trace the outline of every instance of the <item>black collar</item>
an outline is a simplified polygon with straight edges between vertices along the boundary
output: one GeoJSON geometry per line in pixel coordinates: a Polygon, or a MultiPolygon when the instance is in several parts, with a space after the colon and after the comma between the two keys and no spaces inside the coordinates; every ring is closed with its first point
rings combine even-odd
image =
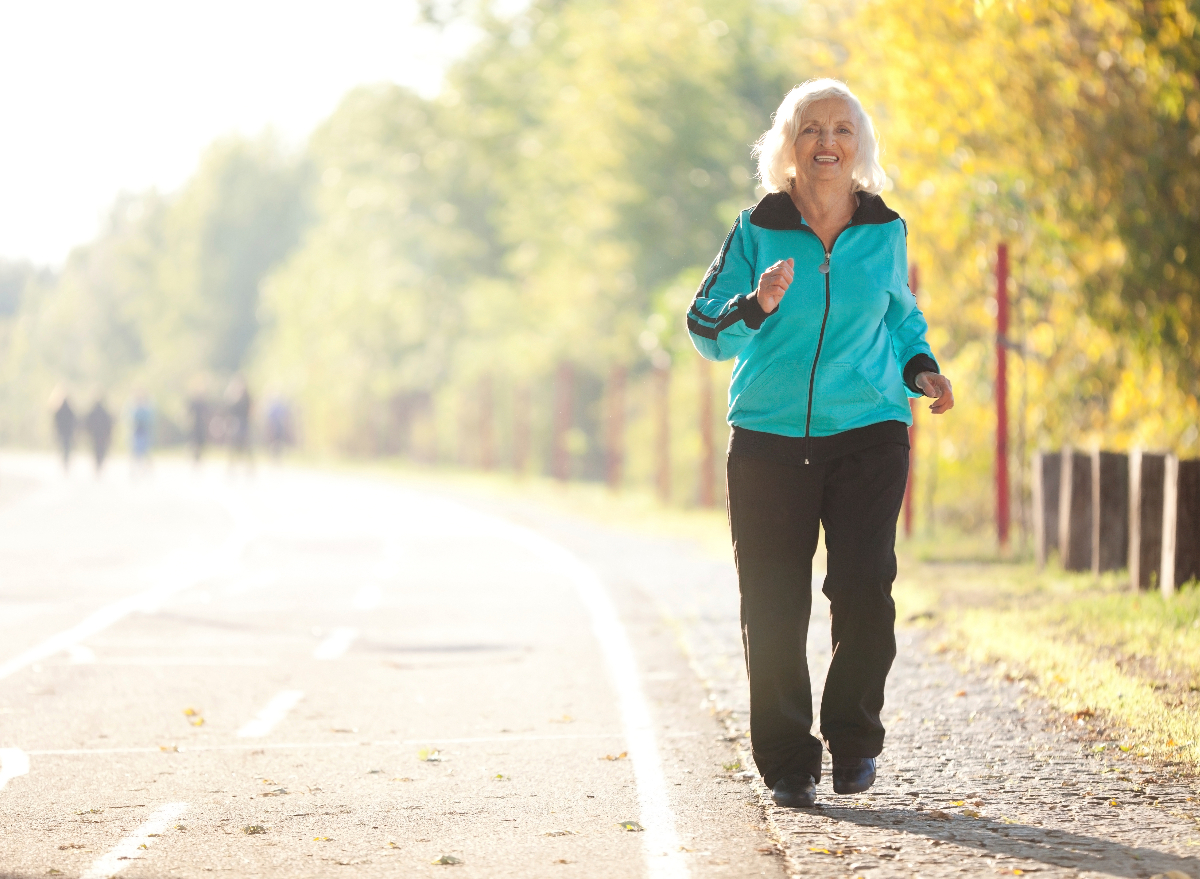
{"type": "MultiPolygon", "coordinates": [[[[811,228],[802,222],[801,214],[787,192],[768,193],[754,209],[750,217],[750,223],[765,229],[776,230],[798,230],[811,228]]],[[[880,196],[860,191],[858,194],[859,204],[847,226],[882,224],[891,222],[900,218],[898,214],[887,207],[880,196]]]]}

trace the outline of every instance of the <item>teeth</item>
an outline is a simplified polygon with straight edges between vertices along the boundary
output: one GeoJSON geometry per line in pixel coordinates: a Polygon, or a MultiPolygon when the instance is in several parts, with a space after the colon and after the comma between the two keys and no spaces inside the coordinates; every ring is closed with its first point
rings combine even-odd
{"type": "Polygon", "coordinates": [[[833,163],[839,160],[835,157],[820,156],[816,157],[816,162],[829,163],[833,163]]]}

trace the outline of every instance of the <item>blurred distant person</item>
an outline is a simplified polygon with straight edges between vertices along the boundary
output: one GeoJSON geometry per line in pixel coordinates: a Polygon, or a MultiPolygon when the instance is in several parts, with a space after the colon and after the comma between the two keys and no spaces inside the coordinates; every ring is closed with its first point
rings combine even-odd
{"type": "Polygon", "coordinates": [[[144,392],[139,392],[135,399],[130,417],[131,425],[131,437],[133,460],[133,474],[148,473],[150,468],[150,453],[152,448],[155,414],[152,403],[144,392]]]}
{"type": "Polygon", "coordinates": [[[197,390],[191,396],[188,403],[188,410],[190,419],[189,434],[189,441],[191,448],[194,462],[199,465],[208,441],[211,421],[213,417],[212,405],[202,390],[197,390]]]}
{"type": "Polygon", "coordinates": [[[59,386],[51,395],[50,406],[53,413],[54,427],[64,469],[69,469],[69,465],[77,419],[64,390],[59,386]]]}
{"type": "Polygon", "coordinates": [[[245,463],[248,471],[252,470],[253,464],[251,442],[251,422],[252,400],[245,381],[241,376],[234,376],[227,387],[225,397],[227,410],[226,417],[226,434],[230,452],[230,465],[231,471],[240,460],[245,463]]]}
{"type": "Polygon", "coordinates": [[[820,733],[831,755],[834,793],[858,794],[872,786],[885,732],[881,717],[886,679],[896,653],[895,606],[891,593],[897,570],[894,539],[909,468],[910,397],[932,397],[934,415],[954,406],[953,394],[926,341],[927,324],[907,283],[906,225],[878,196],[886,180],[872,123],[859,101],[842,82],[823,78],[797,87],[788,94],[754,149],[765,194],[757,206],[740,213],[695,295],[686,319],[696,349],[709,360],[736,360],[729,397],[728,508],[741,600],[741,622],[750,689],[752,755],[778,806],[812,807],[822,772],[822,741],[814,736],[806,640],[811,613],[813,557],[823,525],[828,565],[822,589],[830,603],[833,652],[820,707],[820,733]]]}
{"type": "Polygon", "coordinates": [[[105,406],[102,399],[97,399],[93,406],[84,419],[84,425],[91,438],[97,476],[101,471],[110,446],[113,427],[113,418],[105,406]]]}
{"type": "Polygon", "coordinates": [[[267,437],[268,447],[273,458],[279,459],[285,446],[291,441],[291,414],[287,403],[281,396],[273,395],[267,405],[266,419],[267,437]]]}

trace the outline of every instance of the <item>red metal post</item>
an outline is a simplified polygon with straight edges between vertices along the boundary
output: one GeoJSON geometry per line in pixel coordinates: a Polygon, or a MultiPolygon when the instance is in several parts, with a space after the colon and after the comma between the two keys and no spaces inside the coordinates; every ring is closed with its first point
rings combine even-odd
{"type": "MultiPolygon", "coordinates": [[[[908,431],[910,447],[908,472],[903,505],[904,513],[904,533],[906,538],[911,538],[914,513],[916,448],[917,428],[916,417],[918,410],[918,399],[913,397],[910,401],[910,408],[913,422],[908,431]]],[[[919,270],[917,264],[912,264],[909,271],[909,282],[911,291],[916,299],[919,292],[919,270]]]]}
{"type": "Polygon", "coordinates": [[[1002,242],[998,245],[996,274],[997,278],[996,307],[997,331],[997,363],[996,386],[997,425],[996,440],[996,505],[998,538],[1001,549],[1007,547],[1009,535],[1009,489],[1007,451],[1008,426],[1007,421],[1007,359],[1008,303],[1007,285],[1009,270],[1007,244],[1002,242]]]}
{"type": "Polygon", "coordinates": [[[699,504],[703,507],[712,507],[715,502],[715,484],[714,471],[715,467],[712,422],[713,418],[712,403],[712,364],[707,359],[698,358],[699,377],[698,386],[699,399],[700,465],[699,504]]]}

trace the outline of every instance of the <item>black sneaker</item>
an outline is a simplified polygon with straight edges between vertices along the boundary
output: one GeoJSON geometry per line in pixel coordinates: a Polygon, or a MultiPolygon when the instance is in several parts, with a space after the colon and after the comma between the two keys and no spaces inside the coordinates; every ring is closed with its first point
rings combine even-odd
{"type": "Polygon", "coordinates": [[[792,808],[807,808],[815,805],[815,780],[806,772],[782,778],[773,788],[772,795],[774,802],[781,807],[792,808]]]}
{"type": "Polygon", "coordinates": [[[838,794],[854,794],[863,792],[870,788],[876,779],[876,758],[833,758],[833,782],[834,792],[838,794]]]}

